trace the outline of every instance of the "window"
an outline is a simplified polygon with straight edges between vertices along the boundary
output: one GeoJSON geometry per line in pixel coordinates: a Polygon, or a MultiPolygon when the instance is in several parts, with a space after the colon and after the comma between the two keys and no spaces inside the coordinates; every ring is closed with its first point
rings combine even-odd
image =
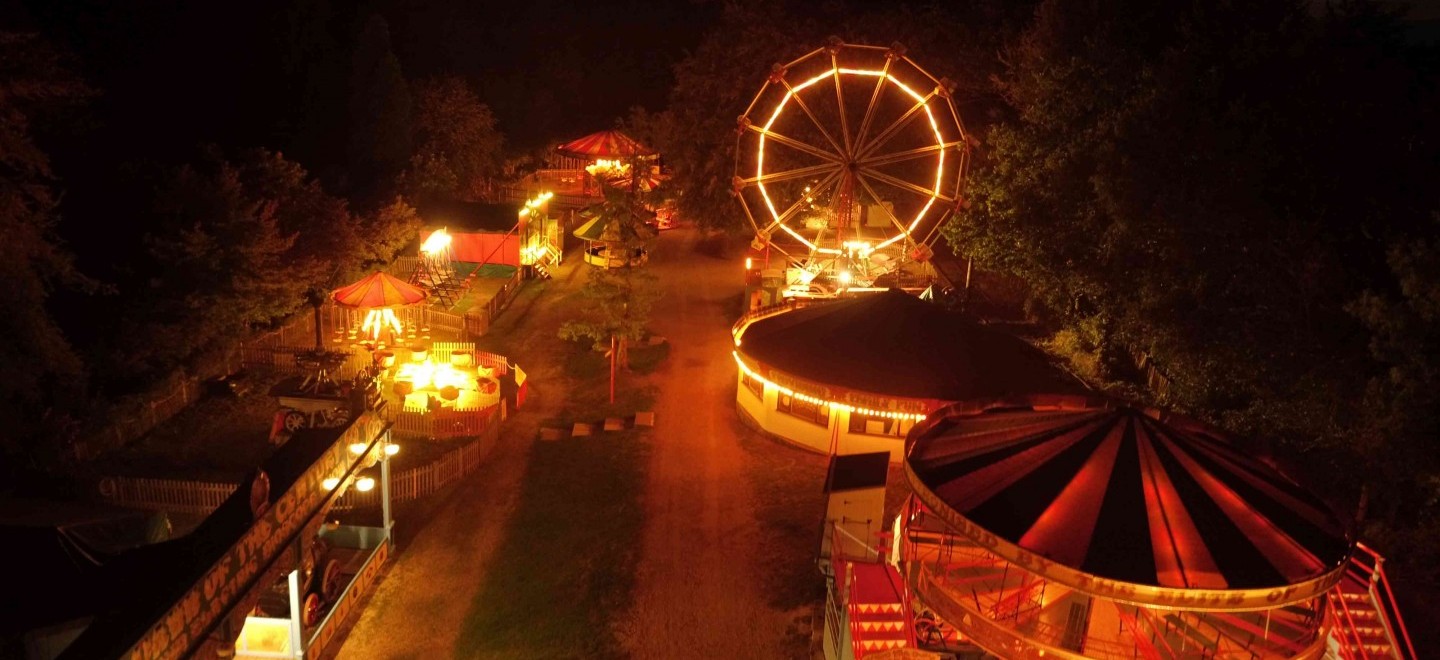
{"type": "Polygon", "coordinates": [[[756,398],[763,400],[764,383],[760,380],[747,373],[742,372],[741,380],[743,385],[753,393],[756,398]]]}
{"type": "Polygon", "coordinates": [[[803,400],[781,392],[777,397],[776,410],[809,422],[828,427],[829,423],[829,412],[828,405],[822,405],[803,400]]]}
{"type": "Polygon", "coordinates": [[[899,419],[881,416],[873,416],[851,411],[849,418],[849,433],[854,434],[879,435],[899,437],[904,437],[914,425],[914,420],[910,418],[899,419]]]}

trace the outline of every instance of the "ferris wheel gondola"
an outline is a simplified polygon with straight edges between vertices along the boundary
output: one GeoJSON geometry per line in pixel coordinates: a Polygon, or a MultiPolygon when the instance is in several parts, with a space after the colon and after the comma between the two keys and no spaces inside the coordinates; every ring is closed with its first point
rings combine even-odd
{"type": "Polygon", "coordinates": [[[802,269],[806,279],[830,278],[840,286],[869,286],[882,276],[926,258],[942,222],[957,205],[968,156],[967,137],[956,110],[950,81],[935,78],[910,59],[899,45],[888,48],[832,42],[785,65],[776,65],[739,121],[734,186],[760,245],[777,250],[802,269]]]}

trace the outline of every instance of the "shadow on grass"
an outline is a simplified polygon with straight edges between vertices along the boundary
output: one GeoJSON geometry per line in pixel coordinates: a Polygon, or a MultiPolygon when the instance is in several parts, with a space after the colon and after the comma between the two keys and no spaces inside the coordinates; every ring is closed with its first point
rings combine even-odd
{"type": "Polygon", "coordinates": [[[612,619],[623,614],[631,601],[643,521],[642,497],[648,446],[637,431],[628,431],[554,442],[540,442],[533,446],[518,505],[485,584],[471,605],[455,648],[454,657],[573,658],[624,658],[621,644],[612,633],[612,619]]]}
{"type": "Polygon", "coordinates": [[[671,351],[669,341],[654,345],[637,345],[629,348],[629,356],[630,370],[636,374],[647,375],[655,372],[668,357],[671,351]]]}

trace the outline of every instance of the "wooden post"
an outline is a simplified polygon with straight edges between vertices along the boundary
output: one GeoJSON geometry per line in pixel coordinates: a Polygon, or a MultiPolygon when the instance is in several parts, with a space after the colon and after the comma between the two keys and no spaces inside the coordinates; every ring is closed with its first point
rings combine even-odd
{"type": "Polygon", "coordinates": [[[610,380],[609,403],[613,404],[615,401],[615,391],[616,361],[617,357],[616,350],[616,342],[614,334],[612,334],[610,344],[610,380]]]}

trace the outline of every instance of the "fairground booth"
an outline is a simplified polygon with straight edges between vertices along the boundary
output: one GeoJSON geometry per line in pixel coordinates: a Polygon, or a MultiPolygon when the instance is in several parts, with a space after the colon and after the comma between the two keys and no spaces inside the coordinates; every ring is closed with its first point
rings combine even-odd
{"type": "Polygon", "coordinates": [[[550,214],[551,192],[542,192],[520,204],[451,201],[426,204],[420,211],[425,220],[420,257],[408,279],[412,283],[432,289],[446,285],[488,265],[521,268],[529,277],[537,267],[542,270],[560,261],[563,255],[564,238],[558,218],[550,214]]]}
{"type": "Polygon", "coordinates": [[[799,446],[830,454],[888,452],[894,461],[900,461],[905,434],[931,411],[953,401],[1040,391],[1081,392],[1084,385],[1052,364],[1044,353],[1009,333],[979,323],[895,289],[813,304],[775,308],[757,316],[748,316],[736,325],[734,358],[737,365],[736,407],[745,423],[799,446]]]}
{"type": "Polygon", "coordinates": [[[1011,658],[1413,658],[1375,555],[1355,543],[1333,512],[1319,498],[1241,448],[1224,432],[1193,420],[1098,397],[1040,396],[949,405],[915,427],[906,443],[905,474],[912,492],[887,541],[881,534],[869,540],[884,548],[885,562],[866,552],[833,555],[832,612],[832,657],[861,657],[885,647],[1011,658]]]}
{"type": "Polygon", "coordinates": [[[176,658],[199,657],[277,658],[321,657],[334,652],[339,628],[358,611],[358,602],[373,585],[390,553],[389,459],[399,447],[390,442],[389,427],[374,410],[358,409],[343,426],[299,428],[217,508],[190,533],[171,541],[140,547],[106,561],[88,582],[93,593],[80,595],[96,606],[82,630],[60,658],[176,658]],[[381,508],[362,524],[341,524],[332,517],[332,506],[351,488],[361,491],[380,490],[381,508]]]}

